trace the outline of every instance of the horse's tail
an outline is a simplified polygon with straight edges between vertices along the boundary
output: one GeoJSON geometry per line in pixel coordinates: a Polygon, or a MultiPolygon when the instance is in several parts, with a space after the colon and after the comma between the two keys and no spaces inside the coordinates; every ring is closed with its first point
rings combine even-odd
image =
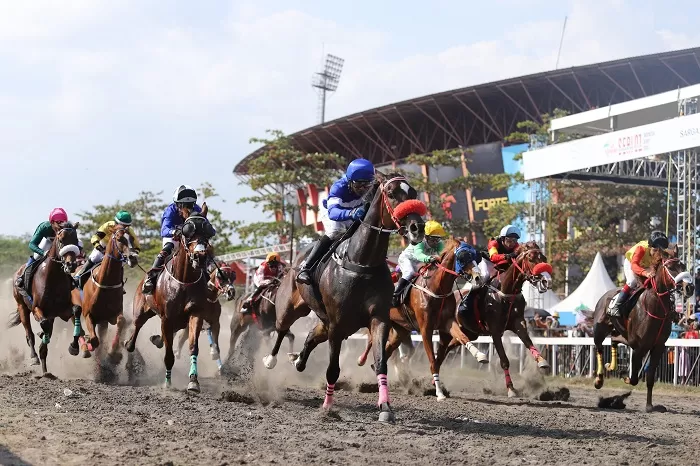
{"type": "Polygon", "coordinates": [[[21,319],[19,311],[19,309],[18,308],[15,312],[10,314],[7,324],[7,328],[11,328],[17,326],[21,323],[21,319]]]}

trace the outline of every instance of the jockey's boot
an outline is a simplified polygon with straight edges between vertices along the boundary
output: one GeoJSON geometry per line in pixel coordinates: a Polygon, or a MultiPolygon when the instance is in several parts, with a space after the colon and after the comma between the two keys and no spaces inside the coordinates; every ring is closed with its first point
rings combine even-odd
{"type": "Polygon", "coordinates": [[[312,281],[311,275],[317,263],[325,254],[329,249],[333,243],[332,239],[324,235],[317,242],[304,263],[295,280],[299,283],[310,285],[312,281]]]}
{"type": "Polygon", "coordinates": [[[401,301],[401,296],[403,292],[406,287],[410,282],[402,277],[401,277],[398,282],[395,290],[393,296],[392,303],[393,307],[397,307],[398,308],[401,304],[400,299],[401,301]]]}
{"type": "Polygon", "coordinates": [[[80,283],[83,275],[87,272],[91,270],[95,265],[89,258],[87,258],[83,266],[80,270],[75,273],[74,278],[75,283],[76,287],[80,288],[80,283]]]}
{"type": "Polygon", "coordinates": [[[161,251],[156,257],[153,264],[152,268],[147,272],[147,277],[144,282],[142,290],[144,294],[152,294],[155,287],[155,284],[160,271],[161,271],[164,266],[166,257],[163,253],[165,251],[161,251]]]}
{"type": "Polygon", "coordinates": [[[17,278],[15,282],[15,286],[20,290],[24,290],[25,279],[25,275],[27,275],[27,271],[29,270],[30,266],[35,260],[32,256],[30,256],[26,264],[25,269],[22,274],[20,274],[17,278]]]}
{"type": "Polygon", "coordinates": [[[623,289],[616,297],[613,305],[608,307],[607,314],[611,317],[618,318],[622,317],[620,311],[623,305],[626,303],[631,294],[623,289]]]}

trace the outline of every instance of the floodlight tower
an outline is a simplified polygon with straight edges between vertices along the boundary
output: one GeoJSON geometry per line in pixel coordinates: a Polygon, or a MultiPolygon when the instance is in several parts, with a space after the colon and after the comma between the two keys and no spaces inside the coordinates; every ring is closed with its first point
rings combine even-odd
{"type": "Polygon", "coordinates": [[[325,123],[325,115],[326,93],[336,91],[342,71],[344,59],[338,57],[327,53],[324,68],[322,72],[315,73],[313,77],[312,86],[319,90],[319,105],[320,123],[325,123]]]}

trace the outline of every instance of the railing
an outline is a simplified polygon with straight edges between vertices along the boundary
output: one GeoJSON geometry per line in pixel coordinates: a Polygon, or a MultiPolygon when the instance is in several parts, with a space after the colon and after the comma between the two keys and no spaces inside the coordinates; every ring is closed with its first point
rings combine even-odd
{"type": "MultiPolygon", "coordinates": [[[[537,346],[551,366],[551,375],[565,377],[593,377],[596,372],[596,355],[593,337],[532,337],[533,344],[537,346]]],[[[669,339],[666,343],[666,349],[657,368],[656,378],[658,382],[687,386],[700,386],[700,339],[669,339]]],[[[504,336],[503,341],[512,368],[518,368],[519,373],[523,372],[527,360],[533,358],[517,336],[504,336]]],[[[632,349],[620,343],[618,347],[617,369],[611,372],[605,371],[605,378],[619,378],[631,375],[631,357],[632,349]]],[[[459,358],[460,368],[471,368],[477,370],[497,370],[499,364],[483,366],[478,364],[463,346],[456,355],[452,355],[451,359],[459,358]]],[[[498,358],[491,337],[482,336],[472,343],[488,355],[490,360],[497,362],[498,358]]],[[[603,343],[604,349],[603,356],[605,364],[610,361],[610,347],[611,341],[608,337],[603,343]]],[[[640,379],[644,380],[649,356],[643,362],[640,379]]],[[[367,335],[355,334],[350,337],[351,340],[366,340],[367,335]]],[[[410,337],[415,344],[422,341],[421,336],[415,334],[410,337]]],[[[416,349],[416,355],[423,354],[421,344],[416,349]]],[[[437,335],[432,337],[435,345],[439,339],[437,335]]]]}

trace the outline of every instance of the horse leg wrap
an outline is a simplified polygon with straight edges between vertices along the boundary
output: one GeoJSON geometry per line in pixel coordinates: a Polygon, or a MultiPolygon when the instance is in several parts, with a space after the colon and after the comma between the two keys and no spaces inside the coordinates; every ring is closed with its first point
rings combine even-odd
{"type": "Polygon", "coordinates": [[[537,360],[538,360],[542,357],[540,353],[534,345],[530,347],[529,350],[534,358],[537,360]]]}
{"type": "Polygon", "coordinates": [[[613,346],[611,346],[611,360],[607,368],[609,372],[610,371],[615,371],[617,367],[617,347],[613,346]]]}
{"type": "Polygon", "coordinates": [[[471,342],[467,342],[466,345],[465,345],[470,354],[475,358],[479,357],[478,356],[479,351],[477,347],[472,343],[471,342]]]}
{"type": "Polygon", "coordinates": [[[74,317],[74,322],[73,337],[75,338],[80,336],[81,332],[81,326],[80,317],[78,316],[79,317],[74,317]]]}
{"type": "Polygon", "coordinates": [[[168,385],[171,381],[172,370],[170,369],[166,369],[165,381],[168,385]]]}
{"type": "Polygon", "coordinates": [[[333,403],[333,399],[334,391],[335,384],[327,383],[327,385],[323,407],[327,409],[331,407],[333,403]]]}
{"type": "Polygon", "coordinates": [[[504,369],[505,379],[507,389],[508,388],[512,388],[513,385],[509,369],[504,369]]]}
{"type": "Polygon", "coordinates": [[[48,345],[50,342],[51,338],[49,333],[45,331],[45,332],[42,333],[41,340],[43,344],[48,345]]]}
{"type": "Polygon", "coordinates": [[[603,374],[603,361],[602,354],[598,352],[597,355],[597,374],[598,376],[602,376],[603,374]]]}
{"type": "Polygon", "coordinates": [[[197,376],[198,373],[197,368],[197,360],[198,356],[196,355],[191,355],[191,365],[190,369],[189,376],[197,376]]]}
{"type": "Polygon", "coordinates": [[[388,383],[386,374],[381,374],[377,376],[378,383],[379,397],[378,403],[379,407],[382,403],[390,403],[389,396],[388,383]]]}

